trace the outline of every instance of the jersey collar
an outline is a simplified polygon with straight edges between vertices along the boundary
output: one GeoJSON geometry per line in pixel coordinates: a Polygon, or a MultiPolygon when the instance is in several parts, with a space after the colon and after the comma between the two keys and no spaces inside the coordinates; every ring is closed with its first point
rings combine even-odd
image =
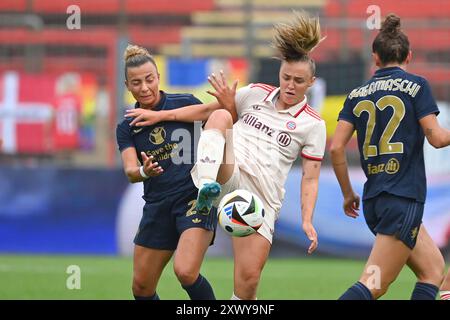
{"type": "MultiPolygon", "coordinates": [[[[303,100],[297,104],[285,110],[278,110],[279,113],[288,113],[292,115],[293,117],[297,117],[303,110],[306,107],[307,103],[307,99],[306,95],[305,95],[303,100]]],[[[266,102],[270,102],[274,107],[275,105],[276,100],[279,96],[280,88],[279,87],[275,89],[263,100],[266,102]]]]}
{"type": "Polygon", "coordinates": [[[388,67],[379,69],[375,71],[374,77],[381,77],[390,75],[395,72],[403,72],[405,71],[401,68],[396,66],[392,67],[388,67]]]}
{"type": "MultiPolygon", "coordinates": [[[[164,91],[160,90],[160,100],[157,104],[157,105],[150,110],[157,111],[164,109],[166,100],[166,95],[164,91]]],[[[135,102],[135,108],[140,108],[140,106],[139,102],[135,102]]]]}

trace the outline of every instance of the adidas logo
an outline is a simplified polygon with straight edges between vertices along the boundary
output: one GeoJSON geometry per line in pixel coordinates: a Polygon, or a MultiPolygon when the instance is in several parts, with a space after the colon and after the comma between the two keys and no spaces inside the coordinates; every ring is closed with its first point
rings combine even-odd
{"type": "Polygon", "coordinates": [[[194,218],[196,219],[192,219],[192,222],[196,224],[200,223],[202,220],[198,218],[194,218]]]}
{"type": "Polygon", "coordinates": [[[207,155],[206,158],[202,159],[200,159],[200,162],[205,163],[214,163],[217,161],[215,160],[210,159],[207,155]]]}

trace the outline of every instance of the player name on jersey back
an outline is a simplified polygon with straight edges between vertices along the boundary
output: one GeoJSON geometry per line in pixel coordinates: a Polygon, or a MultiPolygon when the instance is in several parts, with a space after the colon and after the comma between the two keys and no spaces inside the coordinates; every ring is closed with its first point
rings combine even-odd
{"type": "Polygon", "coordinates": [[[418,92],[421,87],[420,85],[410,80],[400,77],[395,79],[381,79],[374,81],[367,85],[353,90],[348,97],[350,99],[358,97],[365,97],[372,94],[377,91],[383,90],[384,91],[398,91],[403,92],[408,94],[414,98],[418,92]]]}

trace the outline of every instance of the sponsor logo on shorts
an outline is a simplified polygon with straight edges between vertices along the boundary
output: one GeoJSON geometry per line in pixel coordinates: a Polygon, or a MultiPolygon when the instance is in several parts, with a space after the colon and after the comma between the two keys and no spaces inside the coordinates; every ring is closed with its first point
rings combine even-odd
{"type": "Polygon", "coordinates": [[[192,222],[196,224],[200,223],[202,220],[198,218],[194,218],[196,219],[192,219],[192,222]]]}
{"type": "Polygon", "coordinates": [[[415,227],[415,228],[411,230],[411,239],[413,240],[417,237],[419,229],[417,228],[419,227],[415,227]]]}

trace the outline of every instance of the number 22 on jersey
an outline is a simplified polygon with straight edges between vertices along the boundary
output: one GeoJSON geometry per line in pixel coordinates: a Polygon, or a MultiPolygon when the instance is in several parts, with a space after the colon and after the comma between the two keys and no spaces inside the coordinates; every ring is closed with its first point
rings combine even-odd
{"type": "Polygon", "coordinates": [[[363,154],[365,161],[370,157],[384,154],[403,153],[403,142],[391,142],[392,137],[398,128],[405,114],[405,106],[402,100],[396,96],[388,95],[379,99],[375,104],[369,100],[360,101],[353,110],[355,116],[360,117],[363,112],[368,112],[368,118],[366,126],[364,145],[363,143],[363,154]],[[370,145],[371,140],[376,124],[375,117],[376,119],[376,107],[381,111],[385,110],[388,106],[393,109],[393,113],[381,136],[377,147],[376,145],[370,145]]]}

